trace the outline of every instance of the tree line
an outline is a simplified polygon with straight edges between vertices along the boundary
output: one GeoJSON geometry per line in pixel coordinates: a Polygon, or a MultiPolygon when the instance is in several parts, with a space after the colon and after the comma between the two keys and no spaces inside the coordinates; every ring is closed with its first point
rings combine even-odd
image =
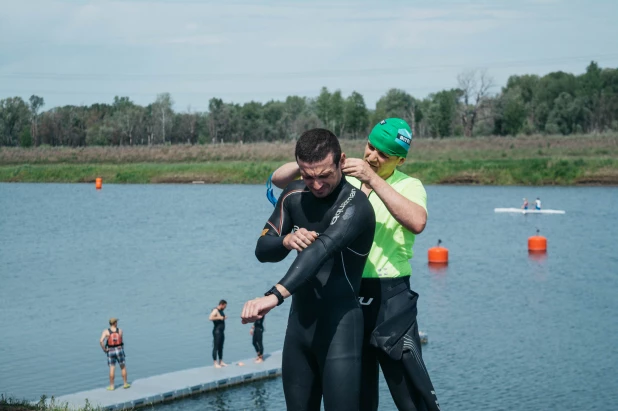
{"type": "Polygon", "coordinates": [[[494,82],[485,70],[469,70],[458,75],[456,88],[431,94],[420,100],[400,89],[390,89],[378,100],[374,109],[368,109],[362,95],[355,91],[345,98],[340,90],[330,91],[324,87],[316,98],[289,96],[283,101],[229,103],[217,98],[210,99],[207,112],[188,111],[174,112],[174,101],[169,93],[159,94],[154,102],[146,106],[137,105],[127,97],[115,97],[112,104],[93,104],[89,106],[68,105],[43,111],[44,98],[34,95],[26,102],[20,97],[0,99],[0,145],[29,147],[42,145],[59,146],[183,144],[294,140],[305,130],[316,127],[329,128],[342,138],[365,138],[373,125],[387,117],[403,117],[413,128],[415,137],[441,138],[456,136],[468,137],[494,135],[505,136],[539,133],[552,134],[595,133],[618,130],[618,69],[600,68],[596,62],[591,62],[582,75],[576,75],[559,71],[542,76],[532,75],[514,75],[509,78],[506,85],[496,92],[494,82]]]}

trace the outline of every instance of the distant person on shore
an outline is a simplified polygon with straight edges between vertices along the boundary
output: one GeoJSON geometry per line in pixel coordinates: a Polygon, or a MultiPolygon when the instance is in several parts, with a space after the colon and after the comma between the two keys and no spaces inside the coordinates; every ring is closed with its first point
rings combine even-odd
{"type": "Polygon", "coordinates": [[[541,201],[539,197],[537,197],[535,201],[535,209],[537,210],[541,210],[541,201]]]}
{"type": "Polygon", "coordinates": [[[123,338],[123,331],[117,327],[118,319],[116,318],[110,318],[109,323],[110,327],[104,330],[100,339],[100,346],[107,355],[107,361],[109,368],[109,378],[110,384],[106,389],[112,391],[115,389],[114,381],[115,375],[115,366],[117,362],[120,365],[123,382],[123,388],[130,388],[130,385],[127,381],[127,372],[125,364],[125,358],[123,338]]]}
{"type": "Polygon", "coordinates": [[[251,329],[250,333],[253,337],[252,343],[256,351],[257,357],[254,363],[259,363],[263,362],[263,355],[264,351],[262,342],[263,334],[264,329],[263,324],[265,316],[255,321],[254,325],[251,329]]]}
{"type": "Polygon", "coordinates": [[[523,204],[521,208],[525,210],[527,210],[529,206],[529,204],[526,198],[523,198],[523,204]]]}
{"type": "Polygon", "coordinates": [[[218,306],[213,309],[208,319],[213,322],[214,326],[213,331],[213,349],[212,354],[215,368],[221,368],[228,365],[222,361],[224,339],[225,321],[227,317],[225,316],[224,311],[227,305],[226,300],[220,300],[218,306]]]}

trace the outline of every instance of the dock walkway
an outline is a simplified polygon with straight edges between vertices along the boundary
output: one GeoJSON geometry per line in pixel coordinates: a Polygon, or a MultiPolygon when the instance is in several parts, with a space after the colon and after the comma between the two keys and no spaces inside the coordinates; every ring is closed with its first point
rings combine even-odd
{"type": "MultiPolygon", "coordinates": [[[[254,364],[253,359],[239,361],[245,366],[238,366],[236,362],[220,369],[210,366],[189,369],[130,381],[131,385],[130,389],[122,389],[122,379],[114,391],[108,391],[105,387],[62,396],[55,398],[56,404],[67,404],[72,409],[85,407],[87,401],[93,406],[99,406],[106,410],[119,410],[135,408],[151,405],[235,385],[251,382],[262,379],[275,377],[281,374],[282,352],[277,351],[264,356],[265,361],[259,364],[254,364]]],[[[120,372],[117,372],[116,379],[120,377],[120,372]]]]}

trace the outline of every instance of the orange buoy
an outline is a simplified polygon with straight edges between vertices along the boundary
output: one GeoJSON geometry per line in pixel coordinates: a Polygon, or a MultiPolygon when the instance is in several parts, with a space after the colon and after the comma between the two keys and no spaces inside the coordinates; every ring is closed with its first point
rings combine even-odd
{"type": "Polygon", "coordinates": [[[545,252],[547,249],[547,241],[546,237],[542,236],[539,235],[539,231],[537,228],[537,234],[528,238],[528,250],[531,252],[545,252]]]}
{"type": "Polygon", "coordinates": [[[95,186],[97,190],[100,190],[102,187],[102,178],[99,177],[95,179],[95,186]]]}
{"type": "Polygon", "coordinates": [[[448,263],[448,249],[440,246],[442,240],[438,240],[438,243],[436,247],[433,247],[428,250],[428,262],[432,264],[444,264],[448,263]]]}

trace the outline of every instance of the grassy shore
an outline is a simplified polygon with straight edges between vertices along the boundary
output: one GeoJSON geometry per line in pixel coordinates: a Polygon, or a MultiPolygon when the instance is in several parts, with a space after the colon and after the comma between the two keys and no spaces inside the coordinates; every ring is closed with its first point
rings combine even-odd
{"type": "MultiPolygon", "coordinates": [[[[0,182],[94,182],[96,177],[102,177],[104,183],[189,183],[193,182],[218,183],[262,184],[274,169],[285,162],[293,160],[294,143],[278,143],[155,146],[151,147],[110,147],[62,148],[40,147],[31,149],[11,148],[0,148],[0,182]]],[[[534,136],[511,138],[457,138],[437,140],[425,139],[414,140],[411,153],[401,170],[420,179],[426,184],[546,185],[618,185],[618,133],[592,136],[534,136]]],[[[341,141],[347,156],[361,157],[365,140],[348,141],[341,141]]]]}
{"type": "Polygon", "coordinates": [[[94,407],[88,404],[83,408],[76,409],[72,408],[69,408],[67,404],[59,404],[53,399],[53,396],[49,402],[45,396],[43,396],[38,403],[34,403],[24,400],[19,400],[1,395],[0,398],[0,411],[102,411],[102,408],[98,407],[94,407]]]}

